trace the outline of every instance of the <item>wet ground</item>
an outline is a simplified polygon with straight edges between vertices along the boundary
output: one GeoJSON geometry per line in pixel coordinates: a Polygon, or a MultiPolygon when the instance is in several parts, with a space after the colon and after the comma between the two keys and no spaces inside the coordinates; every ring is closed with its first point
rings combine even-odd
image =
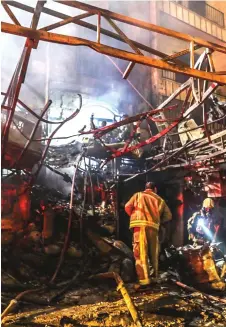
{"type": "MultiPolygon", "coordinates": [[[[50,327],[55,326],[74,327],[92,327],[100,326],[117,327],[121,326],[126,327],[132,327],[136,326],[120,293],[116,291],[116,286],[105,281],[101,280],[95,285],[84,284],[83,288],[71,288],[52,305],[34,304],[34,302],[45,302],[46,299],[51,297],[56,291],[38,293],[27,296],[22,300],[14,311],[18,313],[8,315],[4,320],[2,326],[21,326],[50,327]]],[[[134,289],[134,284],[126,284],[127,289],[136,307],[143,326],[152,327],[172,326],[179,327],[216,327],[226,327],[226,305],[216,301],[210,301],[198,293],[190,293],[170,282],[154,283],[147,291],[138,291],[134,289]]],[[[3,298],[8,293],[3,293],[3,298]]],[[[221,293],[221,298],[224,297],[221,293]]]]}

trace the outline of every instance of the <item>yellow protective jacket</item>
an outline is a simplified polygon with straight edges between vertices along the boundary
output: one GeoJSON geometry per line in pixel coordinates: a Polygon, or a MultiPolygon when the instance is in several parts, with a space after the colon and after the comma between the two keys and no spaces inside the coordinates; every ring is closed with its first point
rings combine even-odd
{"type": "Polygon", "coordinates": [[[130,217],[130,228],[145,226],[151,227],[159,231],[160,224],[172,220],[172,215],[170,210],[163,199],[155,193],[150,190],[146,190],[143,192],[139,192],[134,194],[129,201],[125,204],[125,210],[130,217]]]}

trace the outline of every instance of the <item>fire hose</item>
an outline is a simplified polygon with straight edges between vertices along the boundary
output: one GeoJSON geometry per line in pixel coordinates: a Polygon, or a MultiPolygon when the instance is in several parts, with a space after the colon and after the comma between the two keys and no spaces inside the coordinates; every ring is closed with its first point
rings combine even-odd
{"type": "Polygon", "coordinates": [[[73,202],[74,190],[75,182],[79,165],[81,161],[84,154],[84,152],[82,152],[77,159],[77,163],[76,164],[74,173],[73,178],[71,189],[70,207],[70,211],[69,215],[67,232],[65,238],[64,244],[62,249],[59,261],[55,271],[51,279],[50,283],[53,283],[55,280],[58,274],[63,262],[65,253],[68,245],[70,234],[72,221],[73,209],[73,202]]]}
{"type": "Polygon", "coordinates": [[[3,324],[3,319],[11,312],[12,312],[17,305],[19,300],[21,300],[25,295],[40,291],[44,290],[48,287],[46,286],[38,288],[27,290],[20,293],[13,299],[11,300],[9,304],[6,308],[1,315],[1,318],[3,324]]]}

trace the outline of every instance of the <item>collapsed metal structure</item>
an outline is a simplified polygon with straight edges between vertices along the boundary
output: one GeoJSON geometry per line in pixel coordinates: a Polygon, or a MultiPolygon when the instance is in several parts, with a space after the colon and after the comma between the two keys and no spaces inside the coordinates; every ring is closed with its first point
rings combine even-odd
{"type": "MultiPolygon", "coordinates": [[[[20,90],[25,78],[31,51],[37,48],[39,41],[45,41],[78,46],[83,45],[108,56],[115,57],[131,61],[122,77],[126,79],[136,63],[184,74],[191,77],[184,84],[157,108],[103,128],[81,132],[81,134],[91,134],[111,153],[107,157],[105,163],[112,159],[126,155],[146,145],[150,144],[164,137],[163,148],[163,153],[154,158],[147,158],[147,162],[152,159],[157,160],[156,164],[150,168],[152,171],[173,162],[175,158],[181,157],[186,152],[187,160],[183,162],[182,166],[195,165],[199,162],[213,162],[213,158],[218,162],[223,160],[225,152],[225,133],[221,131],[219,135],[210,136],[208,130],[206,101],[219,85],[226,84],[225,72],[215,72],[212,54],[215,50],[226,54],[226,47],[209,42],[129,17],[76,1],[57,1],[64,5],[83,10],[86,13],[73,17],[45,8],[45,1],[38,1],[35,8],[12,1],[2,1],[2,4],[15,25],[2,22],[2,32],[9,33],[26,37],[26,41],[22,54],[7,91],[4,95],[2,107],[6,112],[6,121],[2,133],[2,156],[3,168],[6,157],[6,148],[9,137],[10,126],[14,123],[15,108],[19,101],[32,115],[39,119],[30,136],[26,136],[27,142],[16,160],[6,168],[13,169],[20,166],[21,161],[30,145],[35,141],[34,136],[40,122],[53,123],[43,118],[51,103],[47,103],[40,117],[19,100],[20,90]],[[189,48],[172,55],[167,55],[138,42],[129,39],[116,24],[115,20],[121,22],[189,42],[189,48]],[[167,141],[173,137],[171,132],[182,122],[188,119],[199,106],[203,106],[203,125],[196,128],[204,127],[206,139],[194,141],[176,149],[171,149],[167,157],[164,153],[167,141]],[[118,127],[136,121],[136,126],[131,136],[120,149],[104,144],[100,137],[118,127]],[[49,32],[51,30],[70,23],[77,24],[97,31],[97,42],[49,32]],[[135,132],[143,120],[154,121],[159,132],[145,141],[131,145],[135,132]],[[164,111],[169,109],[173,110],[176,106],[166,107],[182,92],[187,92],[184,102],[180,109],[180,115],[173,121],[167,120],[164,111]],[[9,7],[13,6],[34,14],[30,28],[22,27],[9,7]],[[101,33],[125,43],[131,47],[135,54],[101,44],[101,33]],[[38,23],[42,12],[49,15],[63,19],[59,22],[42,28],[38,30],[38,23]],[[101,18],[105,18],[117,33],[113,33],[101,27],[101,18]],[[97,15],[97,27],[81,20],[92,15],[97,15]],[[180,55],[190,54],[190,67],[178,59],[180,55]],[[198,60],[194,63],[194,54],[196,49],[205,48],[198,60]],[[162,59],[156,59],[143,55],[142,49],[162,59]],[[215,142],[220,139],[219,144],[215,142]],[[208,155],[211,149],[211,156],[208,155]]],[[[43,162],[52,138],[62,125],[76,116],[82,106],[78,110],[59,125],[55,131],[49,136],[41,157],[40,166],[43,162]]],[[[226,114],[215,120],[222,122],[226,114]]]]}
{"type": "MultiPolygon", "coordinates": [[[[46,1],[38,1],[35,8],[13,1],[5,1],[1,2],[14,24],[2,23],[2,32],[27,37],[21,56],[6,92],[2,92],[3,97],[2,108],[2,167],[8,170],[8,174],[5,178],[14,174],[19,170],[26,175],[29,181],[25,190],[29,192],[34,184],[44,164],[61,176],[65,176],[57,169],[64,167],[76,165],[74,178],[72,183],[70,207],[70,213],[73,206],[74,185],[76,176],[81,169],[82,157],[89,157],[88,161],[84,161],[83,173],[84,181],[84,198],[80,220],[81,226],[86,196],[86,185],[90,184],[92,191],[92,207],[95,211],[93,183],[91,176],[110,164],[112,186],[105,187],[106,197],[116,201],[116,197],[112,195],[112,189],[116,186],[120,171],[127,157],[131,161],[135,155],[135,160],[142,160],[142,167],[129,172],[130,176],[123,181],[125,182],[144,174],[162,169],[184,167],[188,169],[213,167],[225,161],[226,149],[225,112],[225,104],[220,104],[212,99],[212,110],[218,112],[208,121],[208,109],[207,102],[218,87],[226,84],[225,72],[216,72],[212,56],[214,51],[226,54],[226,47],[129,17],[76,1],[56,1],[65,6],[69,6],[85,11],[85,13],[74,17],[69,16],[45,7],[46,1]],[[45,118],[47,111],[51,105],[51,99],[47,103],[39,116],[23,102],[19,98],[21,87],[25,79],[31,52],[38,47],[39,41],[53,42],[77,46],[83,45],[103,54],[107,57],[135,91],[145,102],[151,110],[122,120],[105,127],[97,128],[92,124],[88,131],[85,125],[78,135],[92,135],[91,147],[86,145],[78,146],[75,141],[60,147],[51,147],[51,142],[60,128],[70,120],[75,118],[82,109],[82,97],[78,94],[79,102],[78,109],[62,122],[51,121],[45,118]],[[183,84],[167,99],[155,109],[142,95],[128,78],[131,71],[136,63],[180,73],[187,75],[189,79],[183,84]],[[188,42],[189,48],[172,55],[168,55],[128,38],[117,25],[117,21],[188,42]],[[97,32],[97,41],[53,33],[49,31],[70,23],[74,23],[97,32]],[[126,141],[109,144],[104,140],[105,136],[124,126],[133,126],[129,137],[126,141]],[[154,135],[150,132],[150,137],[144,140],[135,137],[140,126],[143,121],[155,123],[158,133],[154,135]],[[30,28],[22,27],[12,11],[11,6],[33,14],[30,28]],[[111,47],[100,42],[102,34],[129,45],[134,53],[111,47]],[[39,18],[42,13],[62,19],[57,23],[38,29],[39,18]],[[27,111],[35,120],[28,129],[28,121],[17,114],[16,109],[18,105],[27,111]],[[58,124],[48,137],[43,137],[40,127],[41,123],[50,124],[58,124]],[[119,58],[130,62],[126,70],[123,73],[111,57],[119,58]],[[202,125],[197,125],[191,118],[200,106],[203,112],[202,125]],[[104,17],[116,33],[111,32],[101,27],[101,21],[104,17]],[[97,15],[97,26],[93,25],[82,20],[93,15],[97,15]],[[184,91],[185,95],[183,103],[175,105],[173,101],[184,91]],[[185,54],[190,54],[190,66],[186,65],[179,57],[185,54]],[[179,115],[174,119],[169,119],[165,113],[169,111],[176,111],[179,115]],[[201,48],[205,48],[198,60],[194,62],[194,53],[201,48]],[[62,160],[62,149],[67,150],[69,160],[62,160]],[[218,131],[210,134],[210,129],[218,122],[218,131]],[[152,145],[155,142],[161,145],[157,152],[152,145]],[[155,56],[155,58],[144,55],[141,50],[155,56]],[[149,150],[143,155],[143,149],[149,146],[149,150]],[[95,155],[97,151],[102,151],[102,156],[95,155]],[[37,168],[32,171],[33,165],[37,163],[37,168]],[[197,133],[192,137],[193,131],[197,133]]],[[[118,215],[116,202],[111,209],[117,220],[118,215]]],[[[77,135],[72,135],[60,138],[70,139],[77,135]]],[[[97,211],[102,210],[100,206],[97,211]]]]}
{"type": "MultiPolygon", "coordinates": [[[[125,160],[138,160],[142,157],[143,167],[131,172],[125,182],[150,172],[171,168],[208,169],[225,162],[226,155],[225,104],[221,104],[212,97],[219,86],[226,84],[226,73],[215,71],[212,53],[216,51],[226,54],[226,47],[116,13],[76,1],[56,1],[64,5],[83,10],[85,13],[72,17],[45,7],[46,1],[38,1],[35,8],[13,1],[2,0],[2,5],[15,25],[2,22],[2,32],[26,37],[25,45],[8,89],[1,93],[4,97],[2,104],[3,125],[2,130],[2,166],[9,172],[4,178],[8,178],[19,171],[26,176],[28,183],[19,193],[20,196],[31,191],[43,166],[62,176],[71,186],[70,201],[64,205],[61,200],[59,207],[61,211],[65,209],[68,220],[63,244],[55,269],[51,274],[50,285],[54,284],[61,270],[70,239],[70,234],[73,223],[79,231],[79,245],[84,249],[84,234],[104,253],[111,253],[113,247],[107,238],[99,238],[88,228],[84,231],[87,217],[96,217],[104,221],[112,221],[116,228],[115,232],[117,240],[119,236],[119,220],[117,190],[117,183],[120,172],[116,166],[125,165],[125,160]],[[51,104],[50,99],[39,115],[19,99],[21,87],[25,79],[31,52],[38,47],[39,41],[44,41],[77,46],[82,45],[106,55],[122,76],[145,102],[150,110],[98,129],[92,124],[88,131],[85,126],[77,135],[72,135],[60,138],[67,139],[82,135],[92,135],[92,141],[87,145],[81,145],[74,141],[62,146],[51,146],[51,141],[58,138],[54,136],[60,128],[70,120],[75,118],[82,109],[82,96],[78,95],[79,103],[78,108],[66,119],[60,122],[52,121],[44,118],[51,104]],[[187,75],[189,79],[157,108],[153,108],[128,78],[131,71],[136,63],[187,75]],[[117,25],[117,21],[185,41],[189,43],[189,48],[172,55],[168,55],[139,42],[129,39],[117,25]],[[97,32],[97,42],[86,39],[48,32],[64,25],[73,23],[97,32]],[[103,137],[126,125],[133,126],[129,138],[121,142],[109,144],[103,137]],[[101,34],[128,44],[135,53],[129,52],[101,44],[101,34]],[[143,121],[155,123],[158,131],[154,136],[150,130],[150,137],[142,141],[137,136],[139,127],[143,121]],[[11,6],[33,14],[30,28],[23,27],[12,12],[11,6]],[[62,19],[60,22],[37,29],[41,13],[62,19]],[[41,123],[58,125],[49,136],[42,136],[41,123]],[[28,121],[15,111],[18,105],[27,111],[36,121],[28,121]],[[199,107],[203,108],[202,125],[194,124],[193,116],[199,107]],[[123,73],[111,57],[129,61],[127,69],[123,73]],[[73,179],[60,171],[61,167],[75,166],[73,179]],[[101,18],[107,20],[116,33],[112,32],[101,27],[101,18]],[[158,151],[140,151],[158,141],[160,145],[158,151]],[[97,15],[97,25],[90,24],[81,19],[97,15]],[[179,105],[172,102],[183,92],[185,92],[184,102],[179,105]],[[211,108],[217,114],[208,120],[209,110],[206,102],[211,99],[211,108]],[[186,65],[179,57],[185,54],[190,54],[190,66],[186,65]],[[169,119],[165,113],[169,111],[179,112],[177,119],[169,119]],[[200,48],[204,48],[198,60],[194,63],[194,52],[200,48]],[[77,200],[75,192],[76,185],[80,188],[78,192],[82,194],[82,199],[77,200]],[[100,180],[105,174],[109,166],[112,174],[108,180],[105,176],[100,180]],[[142,50],[160,58],[158,59],[144,55],[142,50]],[[219,124],[217,132],[210,131],[215,124],[219,124]],[[95,201],[97,194],[99,196],[98,205],[95,201]],[[67,157],[61,154],[67,150],[67,157]],[[102,151],[101,157],[95,152],[102,151]],[[22,140],[18,143],[18,134],[22,140]],[[36,163],[36,170],[31,170],[36,163]],[[79,184],[78,179],[84,180],[79,184]]],[[[18,300],[29,292],[46,291],[45,286],[38,289],[29,290],[20,294],[5,311],[3,316],[7,315],[18,300]]],[[[72,280],[61,291],[61,295],[78,277],[74,276],[72,280]]],[[[141,323],[133,311],[132,316],[138,327],[141,323]]],[[[107,273],[104,277],[117,277],[115,273],[107,273]]],[[[83,258],[78,262],[84,265],[83,258]]],[[[56,201],[56,212],[58,206],[56,201]]],[[[41,193],[38,188],[37,193],[41,193]]]]}
{"type": "MultiPolygon", "coordinates": [[[[124,182],[145,174],[162,169],[184,167],[188,169],[213,167],[225,161],[226,150],[225,145],[226,136],[225,125],[225,104],[221,104],[212,98],[212,110],[217,114],[208,120],[209,110],[207,102],[218,87],[226,84],[225,72],[216,72],[212,56],[214,51],[226,54],[226,47],[129,17],[76,1],[58,2],[65,6],[70,6],[86,12],[73,18],[45,7],[46,1],[38,1],[35,8],[13,1],[5,1],[1,3],[15,25],[2,22],[2,32],[26,37],[25,45],[7,91],[2,93],[4,97],[2,104],[3,125],[2,132],[2,167],[8,170],[8,176],[12,176],[18,169],[26,175],[29,181],[26,191],[30,191],[44,164],[60,175],[64,176],[57,168],[75,164],[75,176],[81,168],[82,158],[89,157],[88,161],[84,162],[84,199],[86,198],[86,185],[88,179],[92,190],[92,203],[93,213],[95,208],[92,175],[112,162],[110,168],[112,176],[111,181],[112,187],[116,185],[120,172],[119,166],[124,162],[116,158],[138,158],[142,157],[143,165],[137,170],[130,172],[130,176],[124,182]],[[88,46],[92,49],[106,55],[139,96],[143,99],[151,110],[122,120],[105,127],[97,128],[92,124],[88,131],[85,125],[78,135],[92,135],[92,145],[77,146],[75,141],[60,147],[51,147],[51,142],[59,129],[70,120],[75,118],[82,109],[82,97],[78,94],[79,102],[78,109],[66,119],[60,122],[50,121],[44,117],[51,104],[51,99],[47,103],[39,116],[23,102],[19,98],[21,87],[25,80],[26,74],[31,52],[38,47],[39,41],[55,42],[61,44],[88,46]],[[191,77],[183,84],[167,99],[155,109],[140,93],[128,78],[131,71],[136,63],[184,74],[191,77]],[[189,48],[172,55],[167,55],[138,42],[129,39],[116,24],[117,21],[189,42],[189,48]],[[74,23],[97,32],[97,42],[86,39],[53,33],[49,31],[70,23],[74,23]],[[105,136],[126,125],[133,127],[129,137],[126,141],[109,144],[104,140],[105,136]],[[110,47],[101,43],[101,34],[128,44],[136,54],[119,49],[110,47]],[[10,8],[11,6],[33,14],[30,28],[22,27],[10,8]],[[151,129],[149,138],[141,140],[136,135],[142,121],[155,123],[158,133],[153,135],[151,129]],[[20,127],[20,118],[16,112],[16,105],[22,106],[37,121],[32,123],[30,129],[26,129],[28,123],[25,119],[20,127]],[[38,29],[39,18],[42,13],[63,19],[60,22],[38,29]],[[41,123],[58,125],[49,136],[43,137],[40,127],[41,123]],[[131,62],[123,73],[111,57],[120,58],[131,62]],[[201,107],[203,112],[201,125],[197,125],[192,118],[194,113],[201,107]],[[111,32],[101,27],[101,18],[107,20],[116,33],[111,32]],[[97,25],[95,26],[82,20],[93,15],[97,15],[97,25]],[[183,103],[176,105],[172,103],[182,92],[186,92],[183,103]],[[190,67],[178,58],[185,54],[190,54],[190,67]],[[167,118],[166,111],[176,111],[178,115],[175,120],[167,118]],[[150,145],[159,140],[161,145],[157,151],[150,151],[150,145]],[[194,54],[200,47],[204,49],[198,60],[194,62],[194,54]],[[69,159],[62,161],[62,148],[67,150],[69,159]],[[145,51],[162,59],[157,59],[144,55],[141,50],[145,51]],[[210,132],[211,127],[218,122],[218,132],[210,132]],[[149,145],[149,149],[144,156],[142,149],[149,145]],[[102,160],[95,154],[102,150],[102,160]],[[32,171],[33,165],[37,163],[37,168],[32,171]],[[22,141],[18,143],[19,135],[22,141]]],[[[71,192],[70,213],[73,206],[73,196],[75,179],[74,175],[71,192]]],[[[108,198],[117,199],[111,193],[112,188],[107,187],[108,198]]],[[[118,217],[116,203],[112,206],[112,212],[118,217]]],[[[63,138],[70,139],[77,135],[71,135],[63,138]]],[[[81,216],[81,226],[85,199],[81,216]]]]}

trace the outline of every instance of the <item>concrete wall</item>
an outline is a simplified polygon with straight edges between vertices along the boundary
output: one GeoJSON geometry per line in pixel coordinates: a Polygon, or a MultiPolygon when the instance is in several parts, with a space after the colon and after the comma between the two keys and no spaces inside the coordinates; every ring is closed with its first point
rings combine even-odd
{"type": "MultiPolygon", "coordinates": [[[[160,26],[172,29],[176,31],[181,32],[207,40],[211,42],[220,44],[225,45],[223,41],[218,39],[210,34],[206,33],[200,29],[193,26],[178,18],[176,14],[177,10],[176,3],[172,8],[171,2],[167,1],[161,2],[157,2],[157,16],[154,23],[160,26]],[[173,8],[175,9],[175,13],[173,12],[173,8]]],[[[170,37],[159,34],[155,34],[155,42],[153,39],[152,42],[156,48],[161,51],[169,55],[180,51],[187,48],[189,46],[187,42],[170,37]]],[[[155,81],[153,81],[152,93],[155,93],[156,100],[157,104],[161,103],[164,95],[169,96],[170,88],[172,94],[177,87],[174,81],[167,80],[162,78],[162,74],[161,70],[153,69],[153,74],[155,81]]],[[[218,52],[214,52],[213,57],[216,71],[226,71],[226,55],[218,52]]],[[[212,2],[208,3],[212,6],[215,7],[225,13],[226,9],[225,2],[220,1],[212,2]]],[[[226,96],[226,86],[218,87],[217,93],[223,96],[226,96]]],[[[204,50],[201,49],[195,52],[199,54],[204,50]]],[[[184,100],[184,96],[179,100],[184,100]]],[[[180,10],[183,7],[178,6],[180,10]]]]}

